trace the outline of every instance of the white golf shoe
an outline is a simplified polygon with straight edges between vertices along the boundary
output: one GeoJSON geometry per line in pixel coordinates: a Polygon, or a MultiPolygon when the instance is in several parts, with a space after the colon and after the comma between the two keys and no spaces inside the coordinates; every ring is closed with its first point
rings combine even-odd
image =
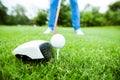
{"type": "Polygon", "coordinates": [[[77,29],[79,30],[76,30],[76,34],[79,35],[84,35],[84,34],[81,29],[77,29]]]}
{"type": "Polygon", "coordinates": [[[44,34],[48,34],[52,33],[52,29],[50,28],[48,28],[45,32],[44,30],[44,34]]]}

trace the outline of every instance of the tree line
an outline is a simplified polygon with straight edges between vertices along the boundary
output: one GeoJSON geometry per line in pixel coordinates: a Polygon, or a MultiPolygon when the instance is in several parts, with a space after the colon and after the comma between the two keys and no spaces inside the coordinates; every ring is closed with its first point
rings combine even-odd
{"type": "MultiPolygon", "coordinates": [[[[99,10],[99,8],[90,6],[88,3],[83,11],[80,11],[80,23],[82,27],[97,26],[105,26],[116,25],[120,25],[120,1],[116,1],[116,2],[109,5],[109,9],[104,13],[100,13],[99,10]]],[[[12,9],[14,9],[12,13],[13,14],[8,14],[7,11],[8,11],[7,7],[4,6],[0,0],[0,25],[15,25],[19,24],[24,25],[30,25],[35,24],[40,26],[45,25],[47,24],[48,18],[48,14],[49,16],[48,10],[40,10],[37,16],[32,19],[29,19],[25,14],[26,10],[21,5],[17,5],[17,6],[12,9]]],[[[71,12],[69,4],[65,4],[65,0],[63,0],[61,6],[58,22],[58,25],[67,27],[71,27],[72,26],[71,19],[71,12]]]]}

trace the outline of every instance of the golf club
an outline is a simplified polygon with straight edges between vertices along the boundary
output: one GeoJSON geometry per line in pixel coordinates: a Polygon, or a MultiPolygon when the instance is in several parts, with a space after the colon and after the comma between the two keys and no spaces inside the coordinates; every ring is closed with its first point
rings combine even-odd
{"type": "Polygon", "coordinates": [[[61,3],[61,0],[59,0],[57,9],[55,22],[54,25],[53,34],[52,34],[53,36],[56,32],[57,23],[59,15],[61,3]]]}

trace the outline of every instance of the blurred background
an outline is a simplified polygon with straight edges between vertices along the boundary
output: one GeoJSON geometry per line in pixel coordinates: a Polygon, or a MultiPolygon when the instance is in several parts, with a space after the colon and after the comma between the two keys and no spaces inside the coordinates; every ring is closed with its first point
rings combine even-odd
{"type": "MultiPolygon", "coordinates": [[[[47,25],[48,20],[49,6],[49,0],[0,0],[0,25],[36,25],[40,26],[47,25]]],[[[81,22],[81,26],[84,27],[104,26],[120,25],[120,0],[98,0],[100,1],[94,0],[78,0],[80,12],[81,22]]],[[[58,24],[59,26],[70,27],[72,26],[71,21],[71,12],[69,4],[69,0],[62,0],[61,8],[59,17],[58,24]]]]}

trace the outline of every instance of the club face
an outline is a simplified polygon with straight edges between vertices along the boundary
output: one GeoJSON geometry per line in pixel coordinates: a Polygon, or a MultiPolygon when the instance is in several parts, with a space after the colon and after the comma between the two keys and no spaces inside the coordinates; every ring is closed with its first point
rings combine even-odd
{"type": "Polygon", "coordinates": [[[45,60],[48,61],[52,58],[53,58],[53,55],[54,53],[52,45],[49,43],[45,43],[41,45],[40,44],[39,48],[43,55],[45,60]]]}

